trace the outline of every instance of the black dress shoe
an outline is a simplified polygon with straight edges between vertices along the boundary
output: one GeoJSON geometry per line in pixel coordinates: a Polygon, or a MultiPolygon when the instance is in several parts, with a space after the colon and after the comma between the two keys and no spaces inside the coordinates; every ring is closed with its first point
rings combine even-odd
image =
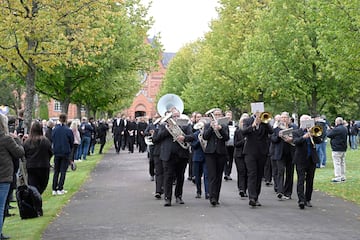
{"type": "Polygon", "coordinates": [[[9,207],[7,208],[11,209],[15,209],[16,207],[9,205],[9,207]]]}
{"type": "Polygon", "coordinates": [[[212,206],[216,206],[217,202],[215,198],[211,198],[210,201],[210,203],[212,206]]]}
{"type": "Polygon", "coordinates": [[[256,205],[256,201],[254,199],[250,199],[249,201],[249,205],[253,207],[257,206],[256,205]]]}
{"type": "Polygon", "coordinates": [[[239,194],[241,198],[247,198],[248,196],[244,191],[240,191],[239,194]]]}
{"type": "Polygon", "coordinates": [[[165,206],[166,207],[171,206],[171,200],[169,199],[165,199],[164,207],[165,206]]]}
{"type": "Polygon", "coordinates": [[[201,198],[201,194],[197,193],[195,197],[196,198],[201,198]]]}
{"type": "Polygon", "coordinates": [[[180,204],[184,204],[184,202],[181,197],[177,197],[176,199],[176,203],[180,204]]]}
{"type": "Polygon", "coordinates": [[[299,207],[300,209],[304,209],[305,207],[305,203],[303,202],[299,202],[299,207]]]}
{"type": "Polygon", "coordinates": [[[6,236],[1,233],[1,239],[0,237],[1,240],[10,239],[12,237],[6,236]]]}
{"type": "Polygon", "coordinates": [[[5,217],[10,217],[15,216],[15,214],[7,213],[5,213],[5,217]]]}
{"type": "Polygon", "coordinates": [[[228,176],[226,175],[224,176],[224,180],[228,181],[226,180],[228,180],[228,176]]]}
{"type": "Polygon", "coordinates": [[[310,201],[307,201],[305,204],[305,206],[310,207],[312,207],[312,205],[310,201]]]}
{"type": "Polygon", "coordinates": [[[256,206],[263,206],[258,202],[260,201],[257,201],[255,202],[256,206]]]}
{"type": "Polygon", "coordinates": [[[157,199],[161,199],[161,194],[159,193],[155,193],[154,197],[157,199]]]}

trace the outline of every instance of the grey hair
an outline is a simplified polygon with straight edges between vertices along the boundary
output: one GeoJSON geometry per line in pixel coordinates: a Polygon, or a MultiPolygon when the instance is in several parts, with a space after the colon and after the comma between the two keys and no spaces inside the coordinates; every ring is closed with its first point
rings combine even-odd
{"type": "Polygon", "coordinates": [[[335,123],[341,125],[345,122],[344,121],[342,117],[338,117],[335,119],[335,123]]]}
{"type": "Polygon", "coordinates": [[[0,114],[0,133],[2,132],[6,134],[4,135],[8,135],[9,134],[8,125],[8,119],[6,115],[2,114],[0,114]]]}

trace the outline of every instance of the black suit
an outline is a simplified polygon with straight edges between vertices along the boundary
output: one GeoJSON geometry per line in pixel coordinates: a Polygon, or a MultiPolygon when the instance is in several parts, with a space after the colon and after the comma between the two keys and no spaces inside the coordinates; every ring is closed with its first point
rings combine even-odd
{"type": "Polygon", "coordinates": [[[234,139],[234,145],[235,149],[234,151],[235,163],[237,171],[237,183],[238,189],[239,191],[243,191],[245,193],[247,189],[247,171],[245,163],[243,151],[243,147],[245,142],[245,139],[240,128],[237,128],[235,132],[234,139]]]}
{"type": "Polygon", "coordinates": [[[127,121],[126,132],[125,136],[127,136],[127,141],[128,145],[129,153],[133,153],[134,151],[135,137],[137,129],[137,125],[135,121],[127,121]]]}
{"type": "Polygon", "coordinates": [[[152,129],[155,130],[154,135],[153,133],[152,141],[154,145],[150,146],[150,162],[149,166],[150,176],[153,172],[154,173],[156,177],[155,176],[156,193],[163,194],[164,190],[163,181],[164,183],[164,170],[162,162],[160,158],[160,152],[162,139],[161,141],[158,137],[159,128],[159,124],[154,125],[150,123],[148,130],[152,129]],[[153,163],[151,163],[151,159],[153,159],[153,163]],[[153,168],[155,170],[150,170],[153,168]]]}
{"type": "Polygon", "coordinates": [[[114,141],[115,148],[117,153],[119,153],[122,143],[122,137],[124,130],[124,120],[122,119],[116,119],[118,118],[114,119],[112,126],[112,130],[114,141]]]}
{"type": "Polygon", "coordinates": [[[207,145],[205,151],[204,150],[205,156],[206,164],[208,171],[209,194],[211,203],[219,201],[219,197],[221,186],[222,180],[222,176],[225,164],[227,160],[227,150],[225,142],[229,139],[229,129],[227,125],[221,125],[219,132],[222,137],[221,139],[218,138],[210,124],[206,124],[204,128],[203,139],[207,141],[207,145]]]}
{"type": "Polygon", "coordinates": [[[253,127],[254,117],[251,117],[244,120],[243,128],[242,132],[246,140],[244,146],[243,152],[245,155],[245,160],[248,176],[248,185],[249,199],[252,200],[257,201],[261,190],[261,186],[262,178],[264,174],[264,167],[269,149],[269,134],[273,134],[273,129],[270,124],[260,123],[258,128],[253,127]]]}
{"type": "MultiPolygon", "coordinates": [[[[157,137],[157,140],[161,141],[160,155],[160,159],[162,160],[164,171],[164,186],[165,200],[171,200],[172,194],[172,186],[174,181],[174,177],[176,178],[175,197],[177,198],[182,196],[183,191],[184,175],[187,163],[189,156],[189,150],[182,148],[178,142],[174,141],[172,136],[169,132],[165,127],[165,125],[160,125],[159,130],[157,137]]],[[[188,125],[181,128],[185,135],[185,139],[184,141],[190,144],[193,141],[194,137],[190,123],[188,125]]]]}
{"type": "MultiPolygon", "coordinates": [[[[298,202],[306,203],[307,201],[311,201],[312,194],[313,190],[313,183],[316,167],[316,165],[319,161],[315,146],[313,146],[309,138],[307,139],[303,138],[303,136],[306,132],[302,129],[299,129],[293,132],[293,141],[295,145],[294,163],[296,164],[297,178],[297,186],[298,202]],[[305,181],[306,183],[306,190],[304,191],[305,181]]],[[[315,144],[321,143],[322,139],[319,137],[314,137],[313,139],[315,144]]]]}

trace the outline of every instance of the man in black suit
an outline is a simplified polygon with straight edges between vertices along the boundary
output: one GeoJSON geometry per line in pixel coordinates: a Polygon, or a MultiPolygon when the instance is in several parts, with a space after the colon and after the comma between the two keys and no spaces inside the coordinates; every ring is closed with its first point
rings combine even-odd
{"type": "Polygon", "coordinates": [[[228,125],[222,124],[218,124],[217,120],[223,116],[221,109],[215,108],[212,113],[214,118],[212,122],[205,125],[203,135],[203,139],[207,141],[207,145],[204,152],[206,164],[208,171],[209,197],[210,204],[215,207],[219,202],[219,198],[222,180],[222,176],[225,164],[227,160],[227,152],[226,143],[229,139],[229,130],[228,125]]]}
{"type": "Polygon", "coordinates": [[[124,133],[124,119],[123,121],[122,116],[119,112],[114,120],[112,126],[112,130],[114,141],[115,149],[117,151],[115,152],[119,154],[122,143],[122,136],[124,133]]]}
{"type": "Polygon", "coordinates": [[[134,151],[135,138],[137,129],[137,125],[135,120],[133,117],[129,117],[127,120],[126,130],[124,135],[126,136],[127,140],[129,153],[133,153],[134,151]]]}
{"type": "Polygon", "coordinates": [[[249,205],[253,207],[257,206],[261,206],[258,200],[259,195],[261,190],[261,184],[264,173],[264,167],[269,149],[269,134],[273,134],[273,129],[271,125],[267,123],[261,121],[260,112],[256,112],[253,116],[244,120],[244,124],[242,132],[246,140],[244,145],[243,152],[245,155],[245,160],[248,176],[248,185],[249,205]]]}
{"type": "MultiPolygon", "coordinates": [[[[164,206],[171,206],[172,188],[175,176],[176,180],[176,184],[175,191],[176,202],[180,204],[184,204],[182,198],[184,178],[184,174],[189,156],[189,152],[188,148],[184,148],[179,144],[190,146],[190,142],[192,142],[194,138],[191,125],[189,123],[185,126],[179,126],[183,133],[178,135],[174,143],[174,138],[167,129],[165,124],[161,124],[159,128],[158,136],[157,140],[161,141],[160,158],[162,161],[164,169],[164,186],[165,202],[164,206]]],[[[171,111],[172,114],[171,119],[175,122],[180,116],[180,112],[176,108],[172,108],[171,111]]],[[[172,120],[167,120],[170,122],[172,120]]]]}
{"type": "MultiPolygon", "coordinates": [[[[316,164],[320,161],[317,154],[315,144],[318,144],[322,142],[321,137],[311,136],[310,132],[305,127],[300,124],[300,128],[293,132],[293,141],[295,145],[294,163],[296,164],[297,180],[297,186],[298,204],[300,209],[304,209],[305,206],[312,207],[311,200],[313,189],[313,182],[316,168],[316,164]],[[304,192],[305,183],[306,184],[306,188],[304,192]]],[[[303,121],[311,120],[311,117],[308,115],[302,115],[300,118],[300,123],[303,121]]]]}

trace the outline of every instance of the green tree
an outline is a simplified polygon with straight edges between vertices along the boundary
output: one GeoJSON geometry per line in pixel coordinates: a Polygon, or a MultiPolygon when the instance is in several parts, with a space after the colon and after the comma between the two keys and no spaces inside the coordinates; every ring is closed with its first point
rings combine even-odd
{"type": "Polygon", "coordinates": [[[71,57],[71,63],[80,66],[91,65],[90,58],[108,50],[112,46],[115,39],[107,37],[102,34],[104,29],[112,24],[108,19],[122,13],[113,10],[116,6],[113,1],[107,0],[89,0],[67,1],[39,0],[27,1],[17,0],[15,1],[0,1],[0,20],[2,23],[0,29],[0,37],[2,41],[0,44],[0,67],[16,73],[26,86],[25,111],[25,125],[29,126],[31,121],[33,109],[33,103],[35,92],[36,75],[37,71],[51,72],[54,66],[69,64],[68,61],[71,57]],[[74,56],[75,50],[78,54],[74,56]]]}

